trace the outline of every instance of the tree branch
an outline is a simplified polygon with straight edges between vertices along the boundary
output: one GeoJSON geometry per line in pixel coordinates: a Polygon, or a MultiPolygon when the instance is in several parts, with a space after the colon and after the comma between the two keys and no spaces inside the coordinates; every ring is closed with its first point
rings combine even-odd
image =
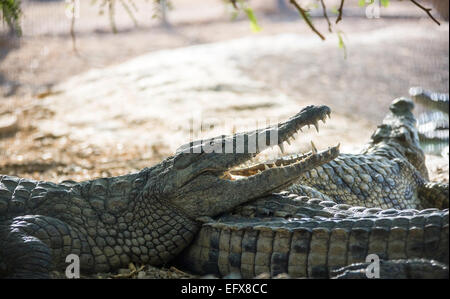
{"type": "Polygon", "coordinates": [[[439,25],[440,25],[440,22],[435,19],[431,14],[432,9],[431,8],[427,8],[423,6],[414,0],[410,0],[410,1],[421,9],[425,11],[432,20],[439,25]]]}
{"type": "Polygon", "coordinates": [[[306,11],[294,0],[290,0],[290,3],[295,6],[298,11],[308,25],[311,29],[314,32],[323,40],[325,40],[325,38],[314,26],[307,15],[306,11]]]}
{"type": "Polygon", "coordinates": [[[323,14],[328,24],[328,29],[331,34],[332,31],[332,26],[326,11],[326,7],[324,1],[325,0],[320,0],[322,6],[323,14]]]}
{"type": "Polygon", "coordinates": [[[336,24],[340,21],[342,20],[343,8],[344,4],[344,0],[341,0],[339,9],[338,10],[338,16],[336,20],[336,24]]]}
{"type": "Polygon", "coordinates": [[[76,4],[74,0],[71,1],[72,8],[72,12],[71,10],[72,15],[70,29],[70,34],[72,42],[72,47],[74,52],[77,53],[79,53],[78,52],[76,44],[75,25],[76,17],[76,4]]]}
{"type": "Polygon", "coordinates": [[[231,1],[233,8],[234,6],[234,9],[238,10],[238,6],[237,5],[236,0],[230,0],[230,3],[231,1]]]}

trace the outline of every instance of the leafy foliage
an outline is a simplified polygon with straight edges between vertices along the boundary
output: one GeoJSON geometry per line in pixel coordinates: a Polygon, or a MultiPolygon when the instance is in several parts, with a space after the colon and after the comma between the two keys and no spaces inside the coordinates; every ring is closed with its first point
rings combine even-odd
{"type": "MultiPolygon", "coordinates": [[[[104,15],[106,8],[108,11],[108,15],[110,22],[111,27],[114,33],[117,33],[117,29],[114,17],[115,13],[116,4],[117,0],[102,0],[99,5],[99,13],[100,15],[104,15]]],[[[137,26],[137,21],[133,13],[137,11],[137,8],[133,0],[118,0],[119,4],[122,6],[129,16],[135,25],[137,26]]],[[[98,0],[92,0],[91,4],[94,5],[98,4],[98,0]]]]}
{"type": "Polygon", "coordinates": [[[4,22],[6,22],[9,27],[17,34],[20,35],[21,33],[20,18],[22,13],[20,7],[20,0],[0,0],[0,19],[4,22]]]}
{"type": "MultiPolygon", "coordinates": [[[[117,29],[114,18],[117,1],[121,5],[135,25],[136,27],[138,24],[135,14],[138,10],[138,9],[134,0],[103,0],[99,1],[95,0],[92,0],[91,3],[93,5],[99,4],[99,14],[101,15],[105,14],[106,9],[108,11],[108,15],[113,32],[117,34],[117,29]]],[[[153,5],[153,18],[163,19],[165,16],[165,12],[161,10],[164,9],[162,4],[163,2],[167,9],[172,9],[172,2],[168,0],[150,0],[153,5]]],[[[145,1],[149,3],[149,0],[145,1]]],[[[165,22],[167,20],[162,20],[165,22]]]]}
{"type": "Polygon", "coordinates": [[[235,19],[238,15],[241,10],[245,13],[247,17],[250,22],[250,27],[253,33],[254,32],[258,32],[262,30],[258,23],[256,16],[253,11],[251,7],[247,5],[247,3],[243,0],[238,0],[232,1],[226,0],[223,2],[227,3],[231,3],[233,7],[232,15],[232,19],[235,19]]]}
{"type": "MultiPolygon", "coordinates": [[[[20,0],[0,0],[0,19],[7,23],[10,28],[19,34],[21,33],[20,22],[21,13],[20,4],[20,0]]],[[[111,25],[113,32],[117,32],[114,17],[115,7],[118,2],[125,10],[136,25],[138,24],[134,14],[137,10],[134,0],[92,0],[91,3],[96,4],[100,3],[100,15],[107,9],[111,25]]],[[[240,10],[246,14],[249,20],[252,31],[257,32],[261,30],[253,10],[247,5],[245,0],[224,0],[233,5],[236,13],[240,10]]],[[[296,9],[314,33],[324,40],[325,38],[314,26],[308,14],[308,10],[299,5],[296,0],[288,0],[296,9]]],[[[161,13],[161,4],[164,3],[169,8],[171,8],[171,1],[167,0],[145,0],[153,2],[154,6],[154,17],[160,17],[161,13]]],[[[331,9],[337,16],[335,23],[337,24],[342,18],[342,13],[345,0],[341,0],[338,8],[331,9]]],[[[415,0],[409,1],[426,12],[431,19],[439,25],[441,24],[431,15],[431,9],[427,8],[423,6],[415,0]]],[[[321,2],[324,17],[327,19],[329,31],[332,31],[331,23],[326,13],[325,0],[316,0],[321,2]]],[[[374,0],[358,0],[358,5],[363,6],[374,3],[374,0]]],[[[390,0],[380,0],[381,5],[385,7],[389,5],[390,0]]],[[[343,45],[342,39],[338,33],[339,44],[343,45]]],[[[74,22],[72,20],[72,27],[71,31],[73,34],[73,26],[74,22]]],[[[317,7],[318,3],[313,6],[317,7]]]]}

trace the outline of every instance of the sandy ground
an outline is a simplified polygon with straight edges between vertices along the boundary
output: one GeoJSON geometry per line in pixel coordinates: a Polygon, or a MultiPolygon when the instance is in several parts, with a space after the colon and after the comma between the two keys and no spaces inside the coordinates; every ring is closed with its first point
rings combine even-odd
{"type": "MultiPolygon", "coordinates": [[[[66,33],[67,26],[58,27],[47,25],[39,28],[30,21],[25,28],[35,28],[19,42],[0,41],[0,137],[0,173],[58,182],[66,179],[79,180],[125,174],[155,164],[173,153],[177,147],[193,138],[214,136],[259,127],[285,119],[309,104],[327,104],[333,109],[332,119],[320,127],[320,134],[311,129],[302,134],[286,151],[293,152],[309,150],[312,139],[320,149],[341,142],[343,152],[357,152],[370,136],[388,110],[388,105],[397,96],[407,96],[409,87],[416,85],[448,93],[448,23],[437,26],[408,9],[403,18],[386,17],[378,19],[348,17],[339,27],[345,34],[346,52],[338,46],[336,35],[327,35],[327,41],[322,42],[301,23],[290,17],[283,19],[268,13],[271,8],[261,7],[259,21],[263,31],[257,34],[251,33],[247,20],[227,21],[220,7],[212,5],[210,17],[188,9],[172,17],[173,29],[167,29],[150,22],[137,29],[130,28],[130,24],[119,22],[119,34],[109,34],[107,25],[86,21],[79,24],[77,38],[78,54],[73,52],[70,38],[66,33]]],[[[118,272],[124,277],[153,277],[190,277],[176,269],[159,270],[149,267],[138,271],[132,267],[118,272]]],[[[448,181],[448,160],[435,156],[428,156],[428,164],[432,179],[448,181]]],[[[41,15],[50,16],[54,3],[50,2],[38,8],[41,15]]],[[[315,23],[326,32],[326,21],[318,18],[315,23]]],[[[275,150],[266,153],[265,158],[280,154],[275,150]]]]}

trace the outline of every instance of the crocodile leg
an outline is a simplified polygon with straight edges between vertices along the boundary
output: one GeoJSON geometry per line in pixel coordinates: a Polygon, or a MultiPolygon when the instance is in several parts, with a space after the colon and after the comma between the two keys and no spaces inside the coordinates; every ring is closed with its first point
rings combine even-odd
{"type": "Polygon", "coordinates": [[[6,224],[4,222],[0,227],[0,238],[5,241],[0,246],[0,276],[8,275],[9,278],[49,278],[49,272],[51,265],[51,250],[46,244],[37,238],[26,234],[25,232],[17,228],[11,223],[6,224]]]}
{"type": "Polygon", "coordinates": [[[29,215],[16,217],[7,223],[0,226],[0,239],[5,240],[0,247],[0,274],[4,274],[11,278],[49,278],[49,271],[57,266],[61,268],[64,266],[65,257],[69,254],[76,254],[80,257],[82,268],[92,264],[90,249],[88,242],[83,236],[76,233],[76,231],[60,220],[51,217],[38,215],[29,215]]]}
{"type": "Polygon", "coordinates": [[[29,236],[18,230],[14,229],[6,225],[0,225],[0,238],[5,241],[0,244],[0,276],[2,277],[6,275],[10,278],[50,278],[49,272],[51,261],[51,254],[48,246],[37,238],[29,236]]]}

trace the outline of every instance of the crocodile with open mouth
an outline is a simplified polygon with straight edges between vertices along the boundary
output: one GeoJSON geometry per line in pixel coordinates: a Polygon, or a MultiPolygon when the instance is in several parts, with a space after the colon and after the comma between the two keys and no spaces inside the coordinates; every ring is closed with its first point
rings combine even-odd
{"type": "Polygon", "coordinates": [[[213,217],[229,212],[239,205],[284,189],[294,182],[306,171],[334,159],[340,153],[337,146],[296,159],[283,167],[274,167],[238,180],[227,175],[229,170],[250,160],[266,148],[277,145],[281,145],[304,126],[317,124],[318,120],[325,120],[332,111],[326,106],[308,106],[287,121],[262,129],[194,142],[180,149],[177,153],[154,166],[132,174],[109,178],[102,178],[81,182],[66,181],[58,184],[15,177],[4,175],[0,176],[0,276],[20,278],[48,278],[50,269],[63,269],[66,265],[66,257],[71,254],[79,255],[81,272],[106,272],[125,267],[131,262],[143,264],[161,265],[170,261],[189,245],[201,228],[199,217],[213,217]]]}

